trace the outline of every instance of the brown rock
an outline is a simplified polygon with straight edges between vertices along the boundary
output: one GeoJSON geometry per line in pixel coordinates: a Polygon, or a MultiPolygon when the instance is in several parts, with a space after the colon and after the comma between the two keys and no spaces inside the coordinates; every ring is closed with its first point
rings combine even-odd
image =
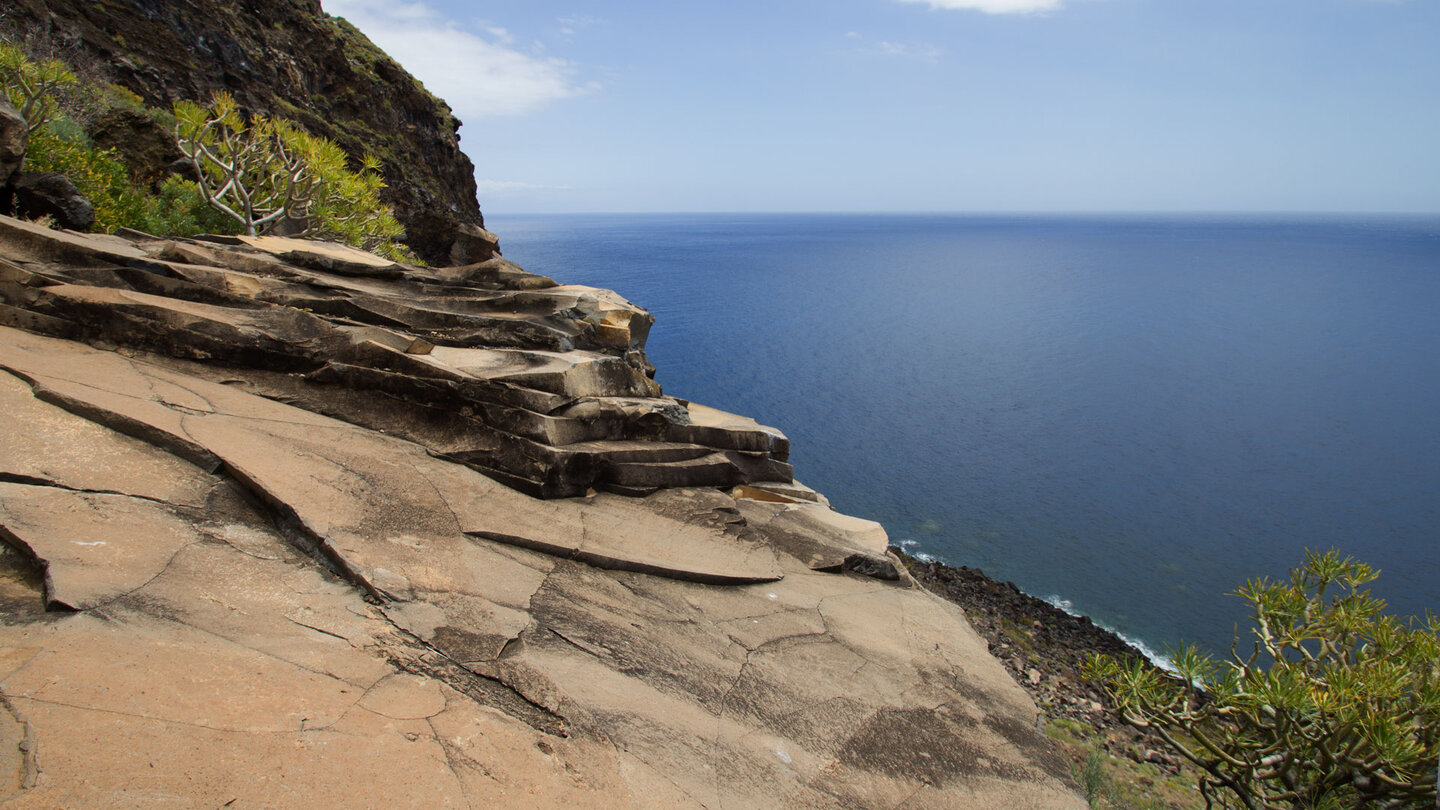
{"type": "Polygon", "coordinates": [[[461,224],[455,230],[449,253],[449,264],[458,266],[484,262],[499,255],[498,240],[494,234],[474,224],[461,224]]]}
{"type": "Polygon", "coordinates": [[[51,600],[79,610],[0,622],[0,690],[16,718],[16,806],[108,806],[161,789],[189,804],[287,806],[322,796],[332,803],[394,806],[775,807],[890,806],[1080,808],[1084,803],[1064,784],[1065,767],[1033,725],[1034,709],[953,607],[905,583],[815,572],[770,548],[766,532],[745,526],[731,497],[715,490],[674,490],[648,498],[531,499],[407,442],[132,357],[0,328],[0,365],[17,384],[0,385],[0,411],[20,414],[53,436],[8,446],[0,466],[0,533],[49,570],[51,600]],[[191,468],[164,453],[189,447],[223,460],[222,473],[191,468]],[[253,504],[262,504],[292,532],[288,541],[253,504]],[[125,492],[91,492],[123,479],[134,479],[125,492]],[[117,473],[86,468],[102,453],[117,473]],[[500,535],[541,543],[493,542],[500,535]]]}
{"type": "Polygon", "coordinates": [[[0,800],[18,807],[113,806],[160,794],[193,806],[348,805],[502,807],[1082,807],[1061,761],[1034,725],[1036,708],[955,608],[898,575],[880,525],[832,512],[819,494],[792,482],[785,436],[754,421],[664,396],[642,356],[650,315],[611,292],[542,283],[502,259],[436,272],[294,240],[192,242],[60,232],[0,217],[0,319],[66,339],[0,327],[0,557],[0,765],[16,776],[0,800]]]}

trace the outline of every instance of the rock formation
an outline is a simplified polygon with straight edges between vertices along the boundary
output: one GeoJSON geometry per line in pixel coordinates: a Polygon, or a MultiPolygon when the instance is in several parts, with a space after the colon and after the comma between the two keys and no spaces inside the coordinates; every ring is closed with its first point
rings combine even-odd
{"type": "Polygon", "coordinates": [[[792,481],[783,435],[750,421],[662,395],[642,351],[651,316],[610,291],[558,285],[501,260],[430,270],[395,264],[342,248],[274,238],[210,242],[76,234],[0,217],[0,687],[0,802],[6,806],[747,807],[1082,808],[1037,724],[1035,707],[966,623],[962,611],[916,586],[894,563],[879,525],[833,512],[820,495],[792,481]]]}
{"type": "Polygon", "coordinates": [[[15,181],[20,172],[28,142],[28,133],[25,118],[4,98],[0,96],[0,214],[14,213],[11,208],[15,181]]]}
{"type": "Polygon", "coordinates": [[[167,110],[175,100],[207,101],[215,91],[230,91],[247,111],[295,120],[309,132],[331,138],[355,158],[371,152],[381,159],[387,187],[382,195],[406,230],[406,240],[419,257],[432,264],[470,263],[488,260],[496,251],[495,236],[485,231],[477,201],[473,163],[459,149],[458,122],[445,105],[351,25],[324,13],[318,0],[187,0],[107,2],[80,0],[10,0],[0,19],[24,39],[43,43],[83,75],[113,81],[138,94],[149,105],[167,110]]]}

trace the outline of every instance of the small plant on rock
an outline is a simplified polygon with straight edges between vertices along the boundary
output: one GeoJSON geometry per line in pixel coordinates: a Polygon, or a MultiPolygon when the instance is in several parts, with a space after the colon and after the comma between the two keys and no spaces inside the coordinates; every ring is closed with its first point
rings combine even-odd
{"type": "Polygon", "coordinates": [[[1431,613],[1425,622],[1403,622],[1384,613],[1386,604],[1363,588],[1379,574],[1373,568],[1332,551],[1313,554],[1284,581],[1253,580],[1236,592],[1253,606],[1255,625],[1249,654],[1238,654],[1239,639],[1227,659],[1218,661],[1188,645],[1175,654],[1178,679],[1165,679],[1152,669],[1097,655],[1087,665],[1087,676],[1103,681],[1121,718],[1138,729],[1154,729],[1169,746],[1202,769],[1199,787],[1209,807],[1279,810],[1297,808],[1435,808],[1437,755],[1440,750],[1440,619],[1431,613]]]}

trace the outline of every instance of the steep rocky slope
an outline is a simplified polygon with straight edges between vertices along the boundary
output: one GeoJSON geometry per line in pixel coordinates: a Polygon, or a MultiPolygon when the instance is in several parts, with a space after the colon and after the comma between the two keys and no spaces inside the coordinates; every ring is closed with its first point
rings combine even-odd
{"type": "MultiPolygon", "coordinates": [[[[435,270],[402,267],[331,246],[266,239],[225,244],[60,233],[0,216],[0,693],[0,803],[5,806],[764,807],[1081,808],[1060,761],[1036,726],[1036,709],[955,608],[897,571],[880,526],[831,511],[818,494],[788,480],[690,482],[725,465],[683,465],[668,487],[595,479],[615,490],[542,501],[481,473],[474,459],[445,447],[537,403],[610,399],[563,389],[647,379],[642,348],[648,315],[607,291],[557,287],[504,263],[435,270]],[[453,362],[444,345],[485,326],[484,300],[518,302],[536,293],[533,307],[512,307],[510,353],[547,359],[529,373],[507,363],[453,362]],[[350,317],[391,305],[412,288],[451,292],[451,317],[407,332],[442,296],[422,297],[383,328],[350,317]]],[[[749,437],[769,449],[711,451],[772,455],[783,437],[758,425],[672,405],[651,389],[617,398],[624,407],[665,411],[637,425],[693,427],[692,445],[749,437]]],[[[678,442],[651,434],[584,439],[617,467],[678,442]]],[[[606,423],[599,408],[564,430],[606,423]]]]}
{"type": "Polygon", "coordinates": [[[420,257],[433,264],[465,264],[490,258],[495,239],[483,230],[471,161],[459,150],[458,122],[445,105],[353,27],[324,13],[318,0],[103,0],[12,0],[3,13],[3,23],[79,68],[134,90],[149,105],[166,108],[176,99],[207,100],[216,90],[230,91],[248,111],[292,118],[313,133],[330,137],[355,157],[370,151],[381,159],[388,188],[384,193],[407,232],[407,241],[420,257]]]}

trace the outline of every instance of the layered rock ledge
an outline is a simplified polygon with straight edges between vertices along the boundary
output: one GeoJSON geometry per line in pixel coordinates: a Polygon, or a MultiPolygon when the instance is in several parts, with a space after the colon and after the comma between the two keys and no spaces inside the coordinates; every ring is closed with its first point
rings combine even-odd
{"type": "Polygon", "coordinates": [[[886,551],[883,528],[833,512],[818,494],[792,481],[779,432],[661,394],[642,352],[650,316],[609,291],[560,286],[503,262],[433,270],[401,266],[329,246],[261,239],[225,244],[59,233],[0,217],[0,758],[0,803],[6,806],[763,807],[1082,807],[1048,741],[1036,729],[1036,709],[954,607],[915,585],[886,551]]]}

